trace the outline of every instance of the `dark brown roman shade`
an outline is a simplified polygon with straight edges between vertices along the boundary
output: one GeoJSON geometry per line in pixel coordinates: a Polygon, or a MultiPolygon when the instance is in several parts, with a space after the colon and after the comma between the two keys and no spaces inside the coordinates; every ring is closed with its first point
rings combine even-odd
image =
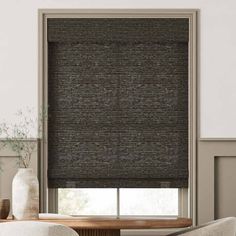
{"type": "Polygon", "coordinates": [[[59,19],[48,19],[48,100],[49,104],[48,137],[48,176],[49,188],[84,187],[175,187],[188,187],[188,54],[189,24],[188,19],[180,18],[82,18],[71,19],[67,18],[59,19]]]}

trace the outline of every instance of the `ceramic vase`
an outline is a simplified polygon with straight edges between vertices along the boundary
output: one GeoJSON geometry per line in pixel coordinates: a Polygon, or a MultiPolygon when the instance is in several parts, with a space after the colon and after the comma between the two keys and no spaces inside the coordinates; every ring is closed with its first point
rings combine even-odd
{"type": "Polygon", "coordinates": [[[15,176],[13,180],[12,187],[12,210],[13,218],[16,220],[21,220],[38,219],[39,215],[39,183],[37,178],[34,174],[32,169],[30,168],[20,168],[15,176]]]}

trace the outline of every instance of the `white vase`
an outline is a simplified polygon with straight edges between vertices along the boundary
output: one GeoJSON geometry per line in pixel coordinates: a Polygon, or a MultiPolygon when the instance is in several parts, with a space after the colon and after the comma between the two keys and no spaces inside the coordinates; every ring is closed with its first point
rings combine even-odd
{"type": "Polygon", "coordinates": [[[38,219],[39,215],[39,183],[37,178],[34,174],[32,169],[28,168],[20,168],[15,176],[13,180],[12,187],[12,210],[13,218],[17,220],[38,219]]]}

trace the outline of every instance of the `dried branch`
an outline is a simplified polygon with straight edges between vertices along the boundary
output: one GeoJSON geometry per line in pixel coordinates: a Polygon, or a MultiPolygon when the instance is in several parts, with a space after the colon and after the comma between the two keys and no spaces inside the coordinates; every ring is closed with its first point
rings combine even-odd
{"type": "Polygon", "coordinates": [[[21,167],[28,168],[31,161],[32,155],[36,150],[37,142],[33,141],[33,142],[29,139],[41,138],[42,140],[43,122],[47,117],[47,109],[43,109],[37,117],[32,117],[34,114],[33,109],[27,108],[26,113],[20,110],[16,113],[17,119],[17,123],[9,124],[5,122],[0,124],[0,135],[4,137],[7,140],[1,145],[0,149],[7,146],[19,156],[19,166],[21,167]],[[35,137],[34,133],[38,134],[35,137]]]}

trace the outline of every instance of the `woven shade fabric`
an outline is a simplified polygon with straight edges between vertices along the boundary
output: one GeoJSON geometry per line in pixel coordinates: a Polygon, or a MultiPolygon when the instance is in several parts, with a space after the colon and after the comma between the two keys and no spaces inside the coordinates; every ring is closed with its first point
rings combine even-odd
{"type": "Polygon", "coordinates": [[[92,19],[88,18],[72,19],[55,19],[48,19],[48,100],[49,104],[48,119],[48,179],[49,187],[55,188],[94,187],[117,187],[122,188],[131,187],[168,187],[179,188],[188,186],[188,46],[189,24],[188,19],[141,18],[137,19],[130,18],[92,19]]]}

